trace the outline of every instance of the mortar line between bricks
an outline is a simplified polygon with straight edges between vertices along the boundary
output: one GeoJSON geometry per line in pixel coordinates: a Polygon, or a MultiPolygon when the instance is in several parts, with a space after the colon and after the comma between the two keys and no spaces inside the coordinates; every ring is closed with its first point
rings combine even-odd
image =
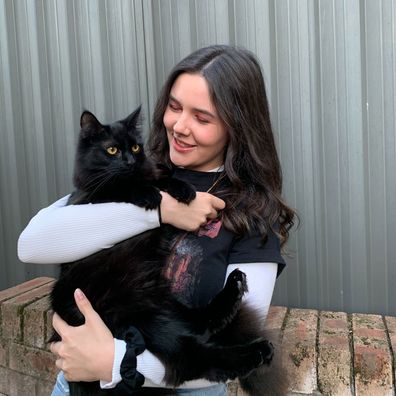
{"type": "Polygon", "coordinates": [[[44,325],[43,329],[44,345],[44,349],[48,344],[48,340],[49,338],[47,332],[48,332],[47,325],[47,310],[43,310],[42,314],[42,318],[44,325]]]}
{"type": "Polygon", "coordinates": [[[352,395],[356,395],[355,386],[355,369],[354,371],[355,363],[354,347],[353,334],[353,325],[352,314],[347,314],[348,332],[349,347],[351,356],[350,373],[350,377],[351,381],[350,383],[351,393],[352,395]]]}
{"type": "Polygon", "coordinates": [[[395,370],[395,357],[394,352],[391,341],[388,328],[387,323],[384,316],[382,316],[382,318],[386,332],[387,341],[388,343],[391,356],[391,360],[392,370],[391,369],[392,380],[393,394],[395,394],[396,390],[395,370]]]}
{"type": "Polygon", "coordinates": [[[317,322],[317,326],[315,342],[315,348],[316,354],[315,358],[316,372],[316,378],[317,388],[319,392],[323,394],[320,383],[319,378],[319,343],[320,327],[321,323],[320,319],[321,313],[323,311],[318,310],[317,322]]]}
{"type": "Polygon", "coordinates": [[[51,327],[47,326],[47,319],[48,313],[51,309],[52,308],[48,308],[48,309],[43,311],[43,315],[44,331],[44,350],[46,350],[48,348],[49,342],[50,337],[54,334],[54,330],[51,324],[51,327]]]}
{"type": "MultiPolygon", "coordinates": [[[[283,345],[284,331],[285,330],[288,320],[288,319],[290,316],[290,310],[292,310],[288,307],[286,307],[286,312],[283,319],[280,331],[279,342],[280,347],[281,345],[281,354],[283,354],[283,348],[282,343],[283,345]]],[[[283,357],[281,357],[282,364],[281,365],[282,370],[284,370],[286,375],[286,383],[289,384],[288,375],[286,370],[284,369],[283,364],[283,357]]]]}
{"type": "MultiPolygon", "coordinates": [[[[21,306],[18,310],[18,315],[20,315],[19,328],[20,326],[20,340],[18,340],[22,343],[24,343],[24,323],[25,325],[24,314],[25,306],[21,306]]],[[[28,305],[27,303],[26,306],[28,305]]]]}
{"type": "Polygon", "coordinates": [[[287,307],[285,315],[283,319],[281,327],[280,338],[279,343],[281,344],[283,341],[284,334],[284,330],[285,330],[288,319],[290,315],[290,310],[292,310],[288,307],[287,307]]]}
{"type": "Polygon", "coordinates": [[[25,318],[25,308],[31,303],[27,303],[23,305],[21,305],[18,309],[18,314],[20,317],[19,324],[20,340],[18,340],[22,345],[24,342],[24,336],[25,318]]]}

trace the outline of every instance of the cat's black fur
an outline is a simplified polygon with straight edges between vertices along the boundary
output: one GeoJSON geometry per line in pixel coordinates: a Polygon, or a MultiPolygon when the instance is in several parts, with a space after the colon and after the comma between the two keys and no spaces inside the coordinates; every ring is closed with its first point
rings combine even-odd
{"type": "MultiPolygon", "coordinates": [[[[171,292],[168,281],[163,275],[162,270],[171,251],[174,237],[179,231],[169,226],[162,227],[148,231],[73,263],[61,265],[61,274],[51,294],[52,308],[70,325],[80,325],[85,321],[75,305],[73,294],[76,288],[82,289],[115,337],[119,337],[128,325],[132,325],[139,329],[144,338],[147,348],[161,360],[166,368],[166,383],[176,386],[190,379],[203,378],[216,382],[238,377],[245,381],[246,390],[252,389],[249,378],[258,373],[257,367],[270,363],[273,353],[272,345],[262,338],[261,326],[254,323],[256,316],[239,303],[247,287],[244,274],[238,270],[231,273],[224,288],[207,307],[191,308],[179,302],[171,292]]],[[[76,158],[74,181],[76,189],[69,199],[69,204],[113,202],[129,202],[148,209],[158,208],[161,200],[159,189],[166,191],[182,202],[189,203],[195,196],[195,190],[185,183],[162,175],[150,162],[144,153],[142,140],[138,131],[139,108],[126,119],[109,125],[102,125],[92,113],[84,112],[81,117],[81,127],[76,158]],[[118,151],[115,155],[107,152],[108,147],[115,147],[118,151]]],[[[90,395],[121,394],[116,389],[112,391],[101,390],[98,383],[81,383],[71,383],[71,395],[90,395]]],[[[261,391],[252,391],[251,395],[262,395],[261,391]]],[[[52,341],[60,338],[56,333],[52,341]]]]}

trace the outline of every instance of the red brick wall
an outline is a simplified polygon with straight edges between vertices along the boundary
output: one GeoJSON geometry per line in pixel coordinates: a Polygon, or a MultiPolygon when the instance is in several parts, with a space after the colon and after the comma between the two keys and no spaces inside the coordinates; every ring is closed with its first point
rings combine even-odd
{"type": "Polygon", "coordinates": [[[358,314],[300,309],[288,309],[281,307],[272,307],[268,323],[269,328],[273,322],[278,327],[282,322],[282,340],[281,344],[284,367],[287,373],[292,394],[319,395],[345,395],[390,396],[395,394],[395,380],[396,322],[396,318],[377,315],[358,314]]]}
{"type": "Polygon", "coordinates": [[[51,330],[49,306],[47,297],[54,280],[50,278],[42,277],[24,283],[9,289],[0,291],[0,394],[12,396],[41,396],[50,395],[57,372],[54,363],[54,358],[47,348],[46,340],[51,330]]]}
{"type": "MultiPolygon", "coordinates": [[[[290,385],[291,394],[316,395],[360,395],[375,396],[394,395],[395,369],[394,351],[396,350],[396,318],[377,315],[348,314],[341,312],[334,312],[300,309],[288,309],[284,307],[271,307],[266,326],[270,329],[280,330],[282,360],[290,385]]],[[[49,309],[48,294],[54,281],[52,278],[41,277],[0,292],[0,395],[19,396],[43,396],[51,394],[57,371],[54,364],[54,358],[47,348],[46,341],[51,333],[51,313],[49,309]]],[[[243,392],[231,383],[229,396],[241,396],[243,392]]]]}

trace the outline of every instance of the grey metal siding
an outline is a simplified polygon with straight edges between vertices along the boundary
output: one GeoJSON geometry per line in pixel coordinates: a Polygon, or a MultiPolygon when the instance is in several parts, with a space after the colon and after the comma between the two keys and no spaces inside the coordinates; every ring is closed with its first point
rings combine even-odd
{"type": "Polygon", "coordinates": [[[20,232],[35,212],[71,190],[74,147],[81,109],[91,109],[104,121],[121,118],[142,102],[146,117],[144,125],[147,129],[159,89],[171,67],[180,59],[196,48],[215,43],[227,43],[247,47],[259,57],[265,76],[276,138],[284,174],[284,194],[288,202],[298,210],[301,220],[300,228],[294,232],[288,247],[288,268],[278,280],[273,303],[299,307],[396,314],[396,244],[394,240],[396,233],[396,1],[390,0],[115,0],[0,0],[0,182],[0,274],[0,289],[42,274],[56,274],[54,267],[21,264],[16,257],[16,241],[20,232]]]}

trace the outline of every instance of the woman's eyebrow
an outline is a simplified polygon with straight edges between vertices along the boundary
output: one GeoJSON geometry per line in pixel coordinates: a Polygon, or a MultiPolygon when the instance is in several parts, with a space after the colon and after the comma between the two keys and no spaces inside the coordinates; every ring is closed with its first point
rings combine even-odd
{"type": "MultiPolygon", "coordinates": [[[[192,108],[193,111],[201,113],[213,118],[216,118],[216,115],[207,110],[198,108],[192,108]]],[[[173,95],[169,94],[169,100],[171,100],[175,102],[179,105],[181,105],[181,104],[173,95]]]]}

